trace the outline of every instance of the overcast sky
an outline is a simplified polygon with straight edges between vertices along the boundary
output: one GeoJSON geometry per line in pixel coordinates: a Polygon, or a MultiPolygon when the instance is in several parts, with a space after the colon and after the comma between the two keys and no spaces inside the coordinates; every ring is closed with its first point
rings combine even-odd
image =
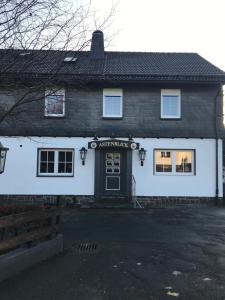
{"type": "MultiPolygon", "coordinates": [[[[118,6],[112,30],[120,32],[115,37],[111,46],[106,50],[161,52],[196,52],[204,57],[225,71],[225,0],[135,0],[120,0],[118,6]]],[[[113,0],[92,0],[92,5],[103,13],[109,9],[113,0]]]]}

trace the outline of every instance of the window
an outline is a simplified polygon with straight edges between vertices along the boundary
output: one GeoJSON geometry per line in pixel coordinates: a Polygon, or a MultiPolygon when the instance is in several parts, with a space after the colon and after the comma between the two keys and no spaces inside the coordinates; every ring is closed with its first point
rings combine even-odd
{"type": "Polygon", "coordinates": [[[103,117],[110,118],[121,118],[123,114],[122,110],[123,104],[122,105],[123,100],[122,89],[104,89],[103,92],[103,117]]]}
{"type": "Polygon", "coordinates": [[[172,172],[172,165],[171,152],[169,151],[156,151],[155,154],[156,168],[156,172],[172,172]]]}
{"type": "Polygon", "coordinates": [[[194,150],[156,150],[154,151],[155,163],[155,174],[181,175],[194,175],[194,150]]]}
{"type": "Polygon", "coordinates": [[[192,167],[192,152],[184,151],[177,151],[176,154],[176,173],[191,173],[193,172],[192,167]]]}
{"type": "Polygon", "coordinates": [[[38,152],[38,176],[73,176],[73,167],[74,155],[74,151],[70,149],[39,149],[38,152]]]}
{"type": "Polygon", "coordinates": [[[161,90],[161,118],[170,119],[179,119],[181,116],[181,95],[180,90],[161,90]]]}
{"type": "Polygon", "coordinates": [[[45,116],[58,117],[63,117],[65,114],[65,93],[64,89],[60,89],[54,88],[56,89],[50,89],[46,90],[45,95],[45,116]]]}

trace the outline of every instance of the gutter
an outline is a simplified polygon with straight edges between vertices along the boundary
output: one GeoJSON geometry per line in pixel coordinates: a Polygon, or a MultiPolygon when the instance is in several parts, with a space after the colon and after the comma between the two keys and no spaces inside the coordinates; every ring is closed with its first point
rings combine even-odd
{"type": "Polygon", "coordinates": [[[218,205],[219,203],[219,187],[218,170],[218,145],[219,141],[218,134],[218,98],[219,94],[221,96],[222,87],[220,84],[220,87],[216,94],[215,99],[214,97],[215,103],[215,131],[216,141],[215,145],[216,157],[215,156],[216,164],[216,182],[215,199],[215,205],[218,205]]]}

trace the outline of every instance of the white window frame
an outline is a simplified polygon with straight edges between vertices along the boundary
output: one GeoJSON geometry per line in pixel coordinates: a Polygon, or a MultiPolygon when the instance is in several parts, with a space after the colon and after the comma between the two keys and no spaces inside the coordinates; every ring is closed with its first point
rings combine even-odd
{"type": "Polygon", "coordinates": [[[153,150],[154,164],[154,175],[159,175],[163,176],[167,175],[171,176],[192,176],[196,175],[195,172],[195,163],[196,151],[193,149],[165,149],[159,148],[161,149],[155,149],[153,150]],[[176,152],[186,152],[184,151],[191,152],[192,154],[192,172],[186,172],[188,173],[182,172],[176,172],[176,152]],[[172,172],[157,172],[156,169],[156,151],[163,152],[170,152],[171,154],[171,160],[172,168],[172,172]]]}
{"type": "Polygon", "coordinates": [[[161,92],[161,118],[164,119],[180,119],[181,117],[181,90],[179,89],[162,89],[161,92]],[[178,96],[178,101],[177,114],[175,115],[164,115],[163,112],[163,96],[178,96]]]}
{"type": "Polygon", "coordinates": [[[74,149],[72,148],[38,148],[37,159],[37,176],[40,177],[74,177],[74,156],[74,149]],[[41,152],[44,151],[54,151],[55,155],[54,156],[54,173],[44,173],[40,172],[41,160],[41,152]],[[72,172],[70,173],[59,173],[58,171],[59,153],[60,151],[67,152],[72,152],[72,172]]]}
{"type": "Polygon", "coordinates": [[[45,108],[44,115],[47,117],[64,117],[65,115],[65,90],[64,88],[60,88],[54,87],[56,88],[47,88],[45,91],[45,108]],[[61,114],[49,114],[47,109],[48,103],[47,96],[51,96],[49,95],[55,96],[53,95],[58,95],[63,96],[63,113],[61,114]]]}
{"type": "Polygon", "coordinates": [[[118,88],[105,88],[107,89],[103,89],[103,118],[122,118],[123,116],[123,90],[118,88]],[[107,115],[105,111],[106,106],[105,101],[105,97],[108,96],[112,96],[121,97],[120,106],[120,114],[116,115],[107,115]]]}

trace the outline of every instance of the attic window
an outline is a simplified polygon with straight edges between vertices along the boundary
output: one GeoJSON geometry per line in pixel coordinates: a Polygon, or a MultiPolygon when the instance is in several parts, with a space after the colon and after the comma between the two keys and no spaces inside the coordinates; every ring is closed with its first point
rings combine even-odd
{"type": "Polygon", "coordinates": [[[77,60],[77,58],[73,56],[68,56],[64,58],[64,62],[68,63],[72,62],[76,62],[77,60]]]}

